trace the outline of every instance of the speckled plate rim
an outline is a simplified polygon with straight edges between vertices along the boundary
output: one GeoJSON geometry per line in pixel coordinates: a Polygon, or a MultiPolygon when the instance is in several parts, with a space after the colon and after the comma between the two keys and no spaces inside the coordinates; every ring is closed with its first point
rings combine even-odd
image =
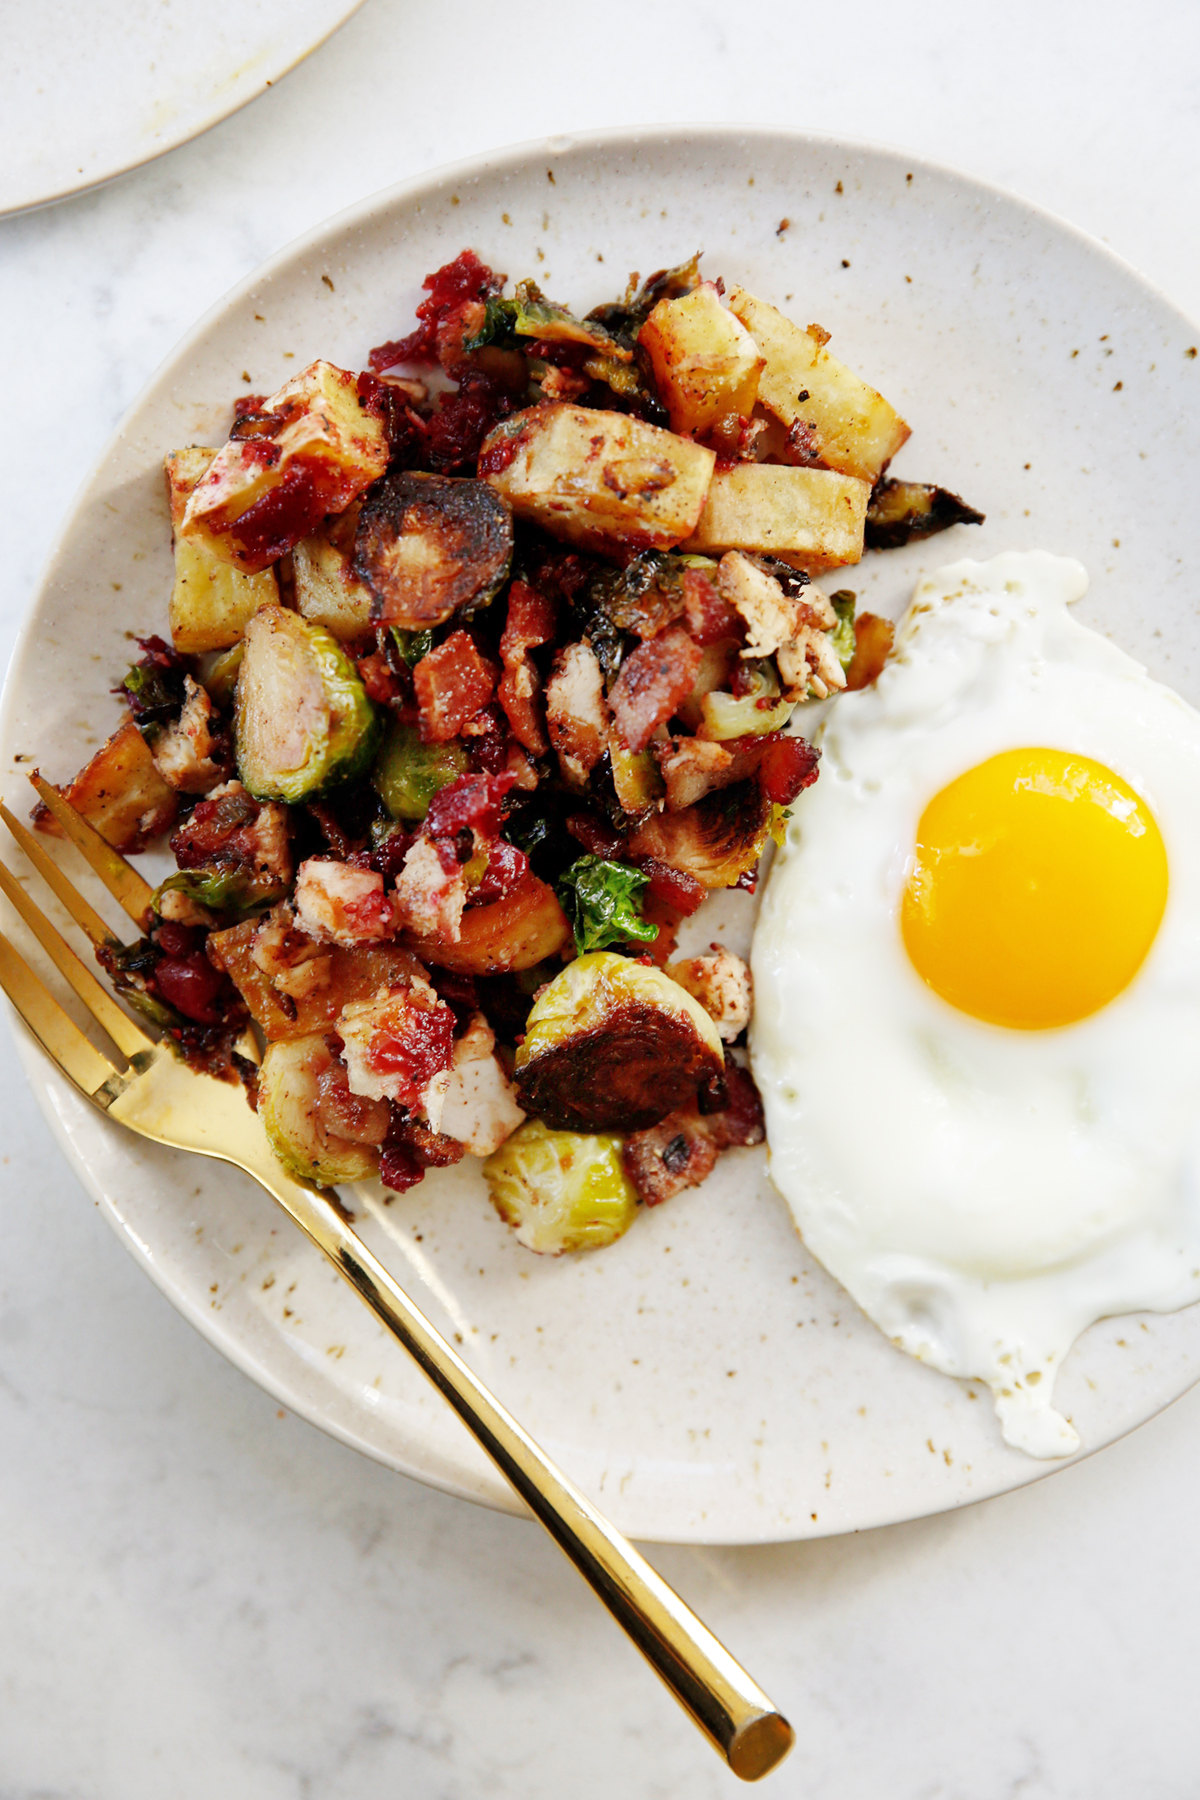
{"type": "Polygon", "coordinates": [[[249,79],[231,81],[229,96],[182,112],[177,128],[155,147],[142,153],[123,154],[100,171],[78,181],[69,180],[47,192],[30,192],[0,204],[0,218],[14,217],[91,191],[153,162],[201,136],[258,99],[333,37],[363,5],[365,0],[330,0],[329,17],[317,35],[289,46],[275,61],[263,63],[249,79]]]}
{"type": "MultiPolygon", "coordinates": [[[[216,302],[175,346],[137,396],[99,454],[66,511],[19,632],[0,698],[0,742],[7,740],[15,690],[37,629],[37,610],[83,500],[129,426],[151,394],[228,309],[292,264],[395,203],[432,199],[445,189],[487,175],[522,171],[534,158],[540,166],[546,156],[678,140],[770,145],[887,159],[895,166],[948,179],[983,202],[994,201],[1017,208],[1104,261],[1136,285],[1145,300],[1190,335],[1196,324],[1133,266],[1087,232],[1021,196],[936,160],[875,142],[784,128],[707,123],[618,128],[533,140],[467,158],[381,190],[313,227],[251,272],[216,302]]],[[[78,1152],[65,1115],[85,1104],[48,1064],[37,1045],[4,1001],[22,1062],[39,1106],[72,1169],[122,1243],[166,1297],[215,1348],[277,1400],[346,1445],[442,1491],[520,1515],[525,1511],[510,1493],[477,1491],[467,1482],[436,1475],[409,1458],[389,1454],[340,1422],[318,1414],[294,1388],[264,1369],[246,1347],[224,1331],[218,1317],[182,1297],[148,1249],[112,1210],[109,1192],[78,1152]]],[[[1200,1380],[1200,1364],[1195,1371],[1135,1417],[1091,1440],[1075,1456],[1047,1464],[1025,1459],[1015,1476],[982,1483],[970,1495],[938,1503],[894,1506],[852,1526],[821,1526],[783,1531],[644,1531],[643,1541],[671,1543],[765,1543],[879,1527],[952,1510],[1037,1482],[1090,1456],[1150,1420],[1200,1380]]],[[[523,1421],[537,1433],[537,1420],[523,1421]]]]}

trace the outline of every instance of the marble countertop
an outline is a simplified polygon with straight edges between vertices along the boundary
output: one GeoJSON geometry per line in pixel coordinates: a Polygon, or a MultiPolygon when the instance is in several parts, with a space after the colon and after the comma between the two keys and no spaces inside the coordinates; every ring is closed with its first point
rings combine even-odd
{"type": "MultiPolygon", "coordinates": [[[[737,1788],[537,1528],[443,1497],[370,1464],[279,1409],[197,1337],[139,1273],[83,1194],[30,1100],[8,1034],[0,1031],[0,1797],[4,1800],[473,1800],[485,1796],[715,1800],[737,1788]]],[[[877,0],[846,11],[799,0],[583,5],[533,0],[514,15],[477,1],[370,0],[336,37],[262,99],[197,141],[99,191],[0,223],[0,315],[6,347],[3,482],[9,495],[0,632],[4,662],[62,514],[118,417],[177,338],[243,274],[310,224],[394,180],[495,144],[609,124],[716,118],[788,124],[898,144],[1009,186],[1103,238],[1200,319],[1200,12],[1176,0],[1147,0],[1132,17],[1112,0],[967,9],[932,0],[912,19],[877,0]]],[[[1200,1390],[1114,1448],[1023,1492],[939,1519],[796,1547],[655,1550],[653,1559],[790,1714],[799,1744],[770,1791],[797,1800],[1184,1800],[1196,1790],[1200,1583],[1194,1496],[1200,1486],[1200,1390]]]]}

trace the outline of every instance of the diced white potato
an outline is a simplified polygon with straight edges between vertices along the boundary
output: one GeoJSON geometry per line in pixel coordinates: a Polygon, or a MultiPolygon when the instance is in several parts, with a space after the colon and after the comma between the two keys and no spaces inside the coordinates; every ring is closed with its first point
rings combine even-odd
{"type": "Polygon", "coordinates": [[[670,548],[691,535],[700,517],[715,463],[714,452],[689,440],[620,413],[555,404],[522,411],[499,424],[484,442],[479,469],[519,516],[530,518],[557,537],[584,548],[670,548]]]}
{"type": "Polygon", "coordinates": [[[733,313],[722,306],[715,285],[705,281],[689,294],[659,302],[642,327],[637,341],[649,354],[660,397],[667,408],[672,429],[680,433],[705,433],[719,420],[733,413],[748,418],[753,410],[764,360],[751,334],[733,313]]]}
{"type": "Polygon", "coordinates": [[[321,530],[300,541],[292,551],[295,604],[300,614],[311,622],[322,626],[341,642],[349,641],[359,637],[371,627],[371,593],[352,573],[351,562],[353,537],[345,544],[340,519],[332,532],[321,530]]]}
{"type": "Polygon", "coordinates": [[[239,641],[249,619],[261,605],[279,600],[278,587],[273,568],[249,575],[236,568],[203,543],[180,536],[179,531],[191,493],[218,454],[214,448],[192,447],[171,452],[165,460],[174,543],[175,578],[169,602],[169,626],[174,647],[182,654],[196,654],[228,648],[239,641]]]}
{"type": "Polygon", "coordinates": [[[802,330],[774,307],[737,287],[729,295],[730,309],[748,329],[766,360],[758,385],[758,402],[788,429],[795,425],[810,428],[805,434],[810,450],[831,468],[874,484],[882,469],[911,434],[908,425],[877,391],[824,349],[828,334],[815,325],[802,330]]]}
{"type": "MultiPolygon", "coordinates": [[[[177,794],[157,770],[150,749],[133,719],[129,718],[101,747],[68,785],[60,789],[67,802],[89,822],[111,846],[126,855],[143,850],[149,840],[167,829],[176,818],[177,794]]],[[[38,819],[39,826],[57,836],[60,829],[48,814],[38,819]]]]}
{"type": "Polygon", "coordinates": [[[861,560],[864,526],[870,487],[867,482],[832,471],[743,462],[730,470],[713,473],[704,512],[685,550],[709,554],[736,549],[774,556],[812,574],[861,560]]]}
{"type": "Polygon", "coordinates": [[[344,511],[386,468],[389,447],[382,417],[359,397],[357,376],[320,359],[269,397],[262,410],[262,428],[254,435],[229,439],[193,489],[177,533],[186,539],[203,544],[247,572],[262,570],[308,535],[326,514],[344,511]]]}

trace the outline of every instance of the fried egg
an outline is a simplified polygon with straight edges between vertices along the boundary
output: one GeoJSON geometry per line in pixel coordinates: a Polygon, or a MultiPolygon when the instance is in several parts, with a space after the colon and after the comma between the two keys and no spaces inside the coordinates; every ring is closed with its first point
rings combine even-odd
{"type": "Polygon", "coordinates": [[[821,779],[798,805],[768,884],[753,946],[752,1064],[765,1104],[771,1174],[810,1249],[896,1345],[948,1374],[988,1382],[1006,1441],[1039,1458],[1071,1454],[1080,1439],[1053,1405],[1054,1379],[1075,1338],[1096,1319],[1135,1310],[1173,1311],[1200,1298],[1200,715],[1111,643],[1069,616],[1088,579],[1078,562],[1034,551],[954,564],[923,580],[898,631],[895,653],[874,688],[839,698],[824,731],[821,779]]]}

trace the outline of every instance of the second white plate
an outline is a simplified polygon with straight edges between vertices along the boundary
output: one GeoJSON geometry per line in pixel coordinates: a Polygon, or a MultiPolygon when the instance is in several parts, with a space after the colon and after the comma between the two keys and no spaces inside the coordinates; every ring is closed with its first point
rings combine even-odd
{"type": "Polygon", "coordinates": [[[110,179],[192,139],[265,91],[349,18],[363,0],[210,0],[203,6],[162,4],[162,0],[92,0],[84,7],[67,0],[5,0],[4,55],[0,62],[0,215],[59,199],[110,179]]]}

